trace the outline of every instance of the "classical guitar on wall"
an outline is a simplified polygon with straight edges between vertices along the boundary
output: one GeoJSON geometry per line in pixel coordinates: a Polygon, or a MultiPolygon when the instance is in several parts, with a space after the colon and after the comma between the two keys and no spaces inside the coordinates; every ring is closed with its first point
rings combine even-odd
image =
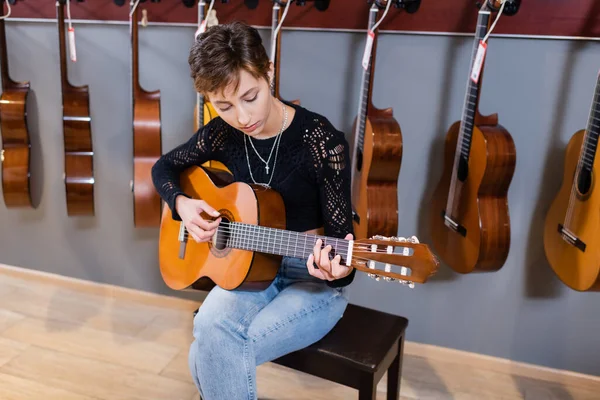
{"type": "MultiPolygon", "coordinates": [[[[164,281],[171,288],[177,290],[208,290],[216,285],[228,290],[263,290],[270,285],[277,273],[283,256],[297,257],[306,259],[313,250],[317,237],[324,240],[323,247],[331,245],[334,253],[340,255],[342,264],[350,266],[375,278],[383,277],[385,281],[395,281],[412,286],[416,283],[424,283],[437,271],[439,262],[426,245],[414,239],[408,240],[378,236],[368,239],[350,240],[286,230],[285,206],[279,193],[260,185],[251,185],[240,182],[233,182],[233,177],[225,171],[195,166],[189,168],[180,175],[181,189],[193,198],[202,198],[210,204],[216,205],[222,219],[211,242],[195,242],[188,233],[183,223],[173,219],[166,204],[162,218],[159,239],[159,266],[164,281]]],[[[217,218],[202,214],[203,219],[212,220],[217,218]]]]}
{"type": "MultiPolygon", "coordinates": [[[[139,80],[139,47],[138,36],[139,4],[130,16],[131,53],[132,59],[131,69],[133,130],[133,180],[130,185],[134,196],[134,223],[136,227],[156,227],[160,226],[161,208],[161,199],[154,187],[151,175],[151,169],[162,153],[160,98],[160,91],[146,92],[141,86],[139,80]]],[[[134,5],[134,1],[130,2],[130,10],[134,5]]]]}
{"type": "Polygon", "coordinates": [[[454,270],[461,273],[495,271],[502,267],[508,255],[510,244],[510,223],[507,194],[516,164],[516,149],[512,138],[508,131],[498,123],[498,115],[481,116],[478,107],[483,71],[483,63],[477,78],[478,68],[473,68],[480,43],[488,31],[492,11],[486,1],[479,11],[463,109],[462,118],[451,126],[446,136],[443,173],[436,187],[430,207],[430,231],[433,248],[437,255],[454,270]]]}
{"type": "MultiPolygon", "coordinates": [[[[277,27],[285,17],[286,14],[282,8],[282,4],[288,10],[291,4],[291,0],[283,1],[285,0],[273,0],[271,34],[270,56],[270,60],[274,65],[274,78],[272,87],[271,87],[273,96],[278,99],[283,100],[280,94],[280,84],[281,72],[280,65],[281,43],[281,29],[277,32],[277,36],[275,37],[277,27]]],[[[300,105],[301,103],[299,99],[291,101],[293,104],[300,105]]]]}
{"type": "Polygon", "coordinates": [[[33,208],[30,186],[30,177],[31,171],[30,167],[31,147],[30,137],[27,122],[27,101],[30,88],[30,82],[17,82],[10,79],[5,28],[5,20],[0,18],[0,36],[1,56],[0,65],[2,81],[2,94],[0,98],[0,128],[2,136],[2,151],[0,155],[2,166],[2,186],[4,201],[7,208],[33,208]]]}
{"type": "Polygon", "coordinates": [[[600,236],[600,189],[596,187],[597,179],[600,174],[600,165],[596,159],[598,142],[600,131],[600,72],[597,79],[588,122],[586,129],[577,131],[571,138],[567,146],[562,184],[546,216],[544,234],[544,245],[546,256],[552,269],[561,281],[574,290],[583,291],[600,291],[600,248],[598,244],[600,236]]]}
{"type": "Polygon", "coordinates": [[[70,84],[68,79],[65,29],[64,6],[67,0],[59,0],[56,4],[59,44],[63,119],[64,153],[64,179],[66,195],[66,207],[68,216],[89,215],[94,215],[94,190],[93,149],[91,131],[91,120],[89,106],[89,93],[88,86],[74,86],[70,84]]]}
{"type": "MultiPolygon", "coordinates": [[[[373,106],[372,99],[378,29],[372,35],[372,50],[365,69],[363,65],[358,111],[353,126],[353,135],[351,139],[352,180],[352,197],[355,237],[360,239],[379,234],[386,236],[395,236],[398,229],[398,197],[397,182],[400,170],[403,146],[402,133],[398,122],[394,119],[392,108],[378,109],[373,106]]],[[[370,32],[376,22],[379,8],[375,1],[369,11],[368,28],[370,32]]]]}
{"type": "MultiPolygon", "coordinates": [[[[196,105],[194,109],[194,131],[197,131],[208,123],[214,118],[218,116],[218,115],[213,105],[208,101],[205,98],[202,94],[197,92],[196,95],[196,105]],[[203,109],[202,113],[198,112],[203,109]]],[[[197,34],[201,33],[210,25],[207,16],[207,4],[205,0],[199,0],[198,5],[198,27],[197,34]]],[[[210,160],[203,164],[204,165],[210,167],[219,168],[224,170],[228,170],[225,165],[220,162],[214,160],[210,160]]],[[[212,10],[215,0],[212,0],[209,8],[212,10]]]]}

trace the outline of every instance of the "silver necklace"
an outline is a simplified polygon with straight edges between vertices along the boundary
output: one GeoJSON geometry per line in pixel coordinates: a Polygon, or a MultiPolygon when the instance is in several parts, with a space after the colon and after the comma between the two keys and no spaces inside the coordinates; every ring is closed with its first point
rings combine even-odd
{"type": "MultiPolygon", "coordinates": [[[[284,120],[281,128],[279,133],[276,138],[274,143],[273,148],[277,147],[275,154],[275,158],[273,166],[273,173],[270,178],[268,183],[259,183],[254,179],[250,165],[248,152],[246,140],[246,135],[244,134],[245,153],[246,153],[247,164],[252,181],[256,184],[262,186],[266,188],[270,188],[270,185],[273,178],[278,154],[280,140],[287,121],[287,111],[284,104],[283,108],[284,112],[284,120]]],[[[266,168],[268,174],[268,164],[266,168]]],[[[260,155],[256,154],[260,157],[260,155]]]]}
{"type": "MultiPolygon", "coordinates": [[[[276,140],[275,140],[269,155],[268,159],[265,161],[259,153],[255,147],[253,143],[252,138],[249,138],[250,143],[253,148],[255,153],[265,165],[266,174],[269,175],[269,165],[272,154],[276,144],[277,144],[277,137],[276,140]]],[[[284,118],[283,124],[278,136],[282,133],[285,126],[287,122],[287,110],[283,104],[282,106],[283,110],[284,118]]]]}

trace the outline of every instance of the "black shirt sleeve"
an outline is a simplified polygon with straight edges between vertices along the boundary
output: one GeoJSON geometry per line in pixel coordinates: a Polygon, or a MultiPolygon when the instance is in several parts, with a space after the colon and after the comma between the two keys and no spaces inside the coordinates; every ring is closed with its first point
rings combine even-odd
{"type": "Polygon", "coordinates": [[[163,155],[159,158],[152,168],[152,175],[153,183],[158,193],[161,197],[168,205],[171,211],[173,220],[182,221],[176,210],[175,205],[176,196],[180,195],[191,197],[182,191],[180,184],[180,175],[183,171],[192,166],[201,164],[211,159],[213,151],[212,150],[211,130],[207,128],[207,125],[197,131],[189,140],[163,155]]]}
{"type": "MultiPolygon", "coordinates": [[[[343,133],[336,130],[326,119],[319,122],[313,137],[321,137],[321,143],[317,146],[318,150],[313,154],[318,154],[319,160],[314,164],[318,166],[317,173],[325,235],[338,238],[344,238],[349,232],[354,235],[352,219],[350,169],[349,145],[343,133]]],[[[328,285],[332,287],[340,287],[349,285],[353,281],[356,270],[354,269],[348,276],[334,281],[328,281],[328,285]]]]}

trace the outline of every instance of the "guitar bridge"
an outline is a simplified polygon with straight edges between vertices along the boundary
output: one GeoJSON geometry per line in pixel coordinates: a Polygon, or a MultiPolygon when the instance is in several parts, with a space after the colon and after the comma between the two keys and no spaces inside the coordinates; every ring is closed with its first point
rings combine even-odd
{"type": "Polygon", "coordinates": [[[577,248],[583,252],[585,252],[586,246],[586,244],[562,225],[563,224],[558,224],[558,231],[563,240],[577,248]]]}
{"type": "Polygon", "coordinates": [[[458,233],[464,237],[466,237],[467,232],[466,228],[452,219],[452,217],[448,215],[443,211],[441,212],[442,216],[444,219],[444,224],[449,228],[458,233]]]}
{"type": "Polygon", "coordinates": [[[183,222],[181,222],[178,237],[178,241],[180,242],[179,249],[179,253],[178,255],[180,259],[184,259],[185,257],[185,252],[187,243],[186,230],[185,226],[183,222]]]}

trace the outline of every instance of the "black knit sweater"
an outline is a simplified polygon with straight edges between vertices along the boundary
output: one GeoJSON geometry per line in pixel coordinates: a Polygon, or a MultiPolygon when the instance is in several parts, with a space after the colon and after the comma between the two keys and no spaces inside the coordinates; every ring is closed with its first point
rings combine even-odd
{"type": "MultiPolygon", "coordinates": [[[[347,233],[353,233],[351,204],[350,181],[349,146],[342,132],[336,130],[326,118],[297,105],[285,103],[295,108],[296,112],[290,124],[281,135],[279,147],[273,150],[269,164],[269,174],[266,173],[265,164],[258,158],[247,137],[247,153],[244,142],[244,133],[230,126],[219,117],[213,119],[186,142],[160,157],[152,169],[153,182],[159,194],[168,205],[175,220],[181,220],[175,209],[175,200],[178,195],[190,196],[183,192],[179,184],[179,176],[188,167],[202,164],[210,160],[222,162],[231,172],[235,181],[253,183],[248,166],[248,162],[257,183],[268,183],[272,175],[270,186],[282,196],[285,208],[287,229],[300,232],[323,226],[325,235],[343,239],[347,233]]],[[[251,139],[254,146],[264,160],[268,159],[276,137],[265,139],[251,139]]],[[[356,271],[354,269],[349,276],[327,283],[333,287],[346,286],[352,282],[356,271]]]]}

